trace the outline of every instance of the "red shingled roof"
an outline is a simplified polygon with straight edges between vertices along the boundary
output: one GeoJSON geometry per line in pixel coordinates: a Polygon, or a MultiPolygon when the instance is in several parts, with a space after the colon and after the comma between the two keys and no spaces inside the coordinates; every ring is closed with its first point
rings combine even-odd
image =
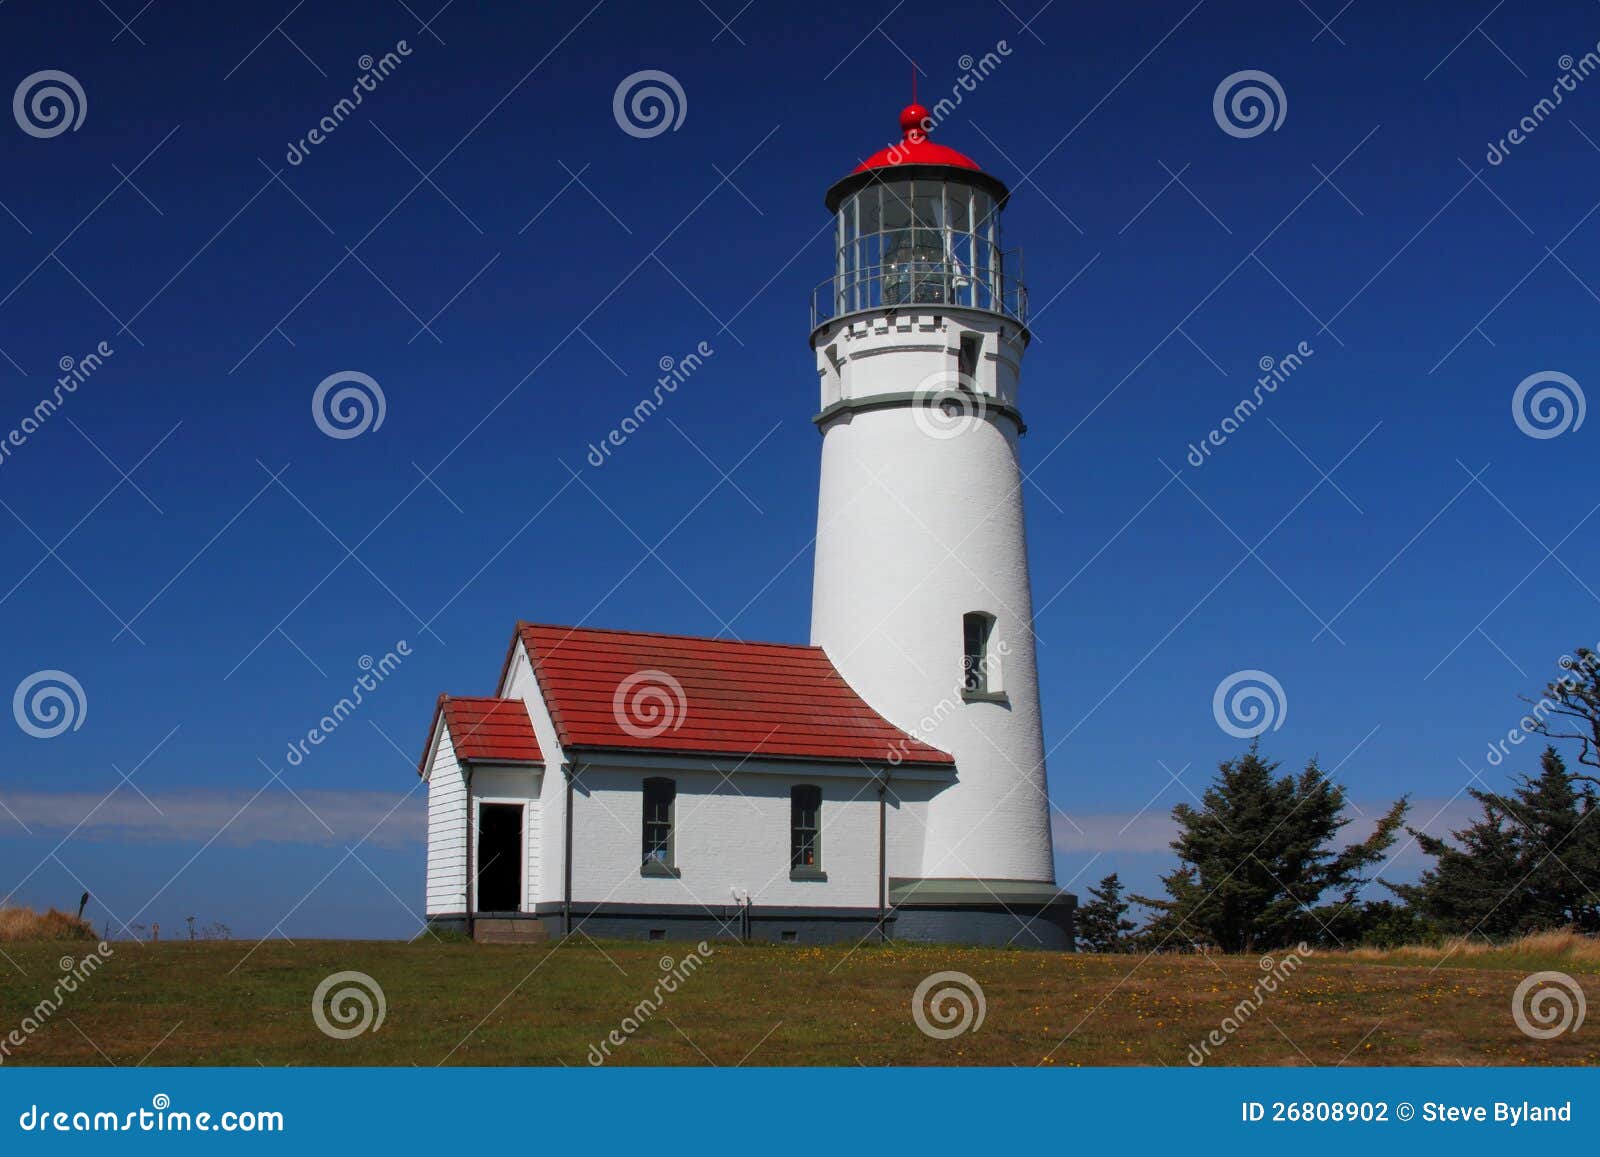
{"type": "MultiPolygon", "coordinates": [[[[461,762],[509,763],[516,764],[543,763],[543,757],[525,704],[522,700],[479,697],[455,697],[441,694],[438,700],[433,722],[428,732],[428,745],[430,749],[441,715],[449,730],[456,757],[461,762]]],[[[425,749],[422,759],[426,763],[429,751],[425,749]]],[[[425,773],[425,767],[419,764],[419,773],[425,773]]]]}
{"type": "Polygon", "coordinates": [[[841,677],[820,647],[520,623],[512,647],[520,639],[530,658],[562,746],[706,754],[951,765],[954,757],[907,735],[874,711],[841,677]]]}

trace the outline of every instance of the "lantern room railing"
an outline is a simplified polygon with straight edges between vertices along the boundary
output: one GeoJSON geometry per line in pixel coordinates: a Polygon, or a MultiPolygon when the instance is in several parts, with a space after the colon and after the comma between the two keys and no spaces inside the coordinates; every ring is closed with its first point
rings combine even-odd
{"type": "Polygon", "coordinates": [[[813,290],[811,305],[812,330],[846,314],[893,307],[948,306],[978,310],[1004,315],[1026,326],[1028,309],[1027,290],[1021,280],[994,269],[973,269],[960,262],[915,261],[897,264],[859,267],[824,281],[813,290]]]}

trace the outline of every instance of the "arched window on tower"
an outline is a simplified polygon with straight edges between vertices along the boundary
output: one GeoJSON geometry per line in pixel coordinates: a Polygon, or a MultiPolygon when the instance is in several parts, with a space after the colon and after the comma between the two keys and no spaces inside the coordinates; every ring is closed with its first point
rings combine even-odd
{"type": "Polygon", "coordinates": [[[996,700],[1004,698],[1000,676],[998,646],[994,636],[995,616],[986,612],[968,612],[963,618],[962,694],[966,700],[996,700]]]}

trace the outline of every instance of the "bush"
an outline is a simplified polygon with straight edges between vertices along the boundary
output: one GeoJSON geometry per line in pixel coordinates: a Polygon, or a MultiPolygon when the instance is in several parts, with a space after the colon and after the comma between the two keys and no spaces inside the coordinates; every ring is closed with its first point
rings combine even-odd
{"type": "Polygon", "coordinates": [[[77,917],[52,908],[41,915],[27,908],[13,907],[0,909],[0,941],[97,940],[93,927],[77,917]]]}

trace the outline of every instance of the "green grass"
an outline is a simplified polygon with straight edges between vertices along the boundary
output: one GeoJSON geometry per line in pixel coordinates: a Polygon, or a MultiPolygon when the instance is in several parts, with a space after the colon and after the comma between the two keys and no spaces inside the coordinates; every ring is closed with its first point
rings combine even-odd
{"type": "MultiPolygon", "coordinates": [[[[559,946],[325,941],[116,944],[113,958],[3,1061],[7,1064],[585,1065],[590,1052],[655,988],[663,955],[681,961],[691,944],[594,942],[578,937],[559,946]],[[368,973],[384,991],[388,1011],[380,1029],[349,1040],[330,1039],[312,1021],[312,994],[323,977],[346,969],[368,973]]],[[[702,966],[623,1045],[611,1047],[611,1064],[1186,1065],[1189,1047],[1219,1025],[1263,975],[1258,959],[1079,955],[903,945],[817,948],[718,944],[702,966]],[[981,985],[988,1009],[982,1027],[950,1040],[931,1040],[912,1021],[911,995],[925,976],[946,969],[967,973],[981,985]]],[[[1600,1059],[1600,1022],[1546,1042],[1526,1037],[1511,1020],[1511,992],[1526,973],[1545,967],[1566,971],[1600,999],[1600,962],[1572,954],[1487,953],[1432,960],[1313,954],[1213,1056],[1211,1064],[1593,1064],[1600,1059]]],[[[83,956],[83,942],[0,944],[0,1041],[51,991],[63,955],[83,956]]]]}

